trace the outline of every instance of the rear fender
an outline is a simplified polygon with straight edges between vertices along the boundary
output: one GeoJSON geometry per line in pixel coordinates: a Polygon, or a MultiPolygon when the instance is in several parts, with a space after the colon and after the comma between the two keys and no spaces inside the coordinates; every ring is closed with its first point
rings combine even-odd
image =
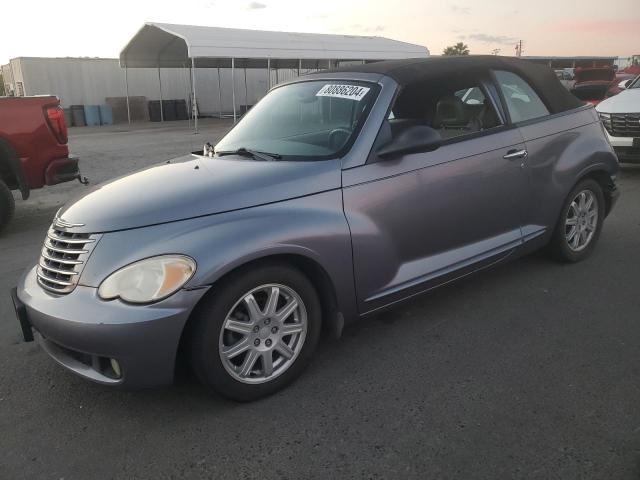
{"type": "Polygon", "coordinates": [[[549,236],[555,226],[566,197],[580,179],[595,172],[602,172],[609,176],[615,175],[618,169],[617,158],[606,137],[594,109],[586,107],[575,112],[556,116],[552,119],[522,128],[529,153],[528,164],[528,171],[531,193],[525,216],[527,225],[544,226],[549,236]]]}

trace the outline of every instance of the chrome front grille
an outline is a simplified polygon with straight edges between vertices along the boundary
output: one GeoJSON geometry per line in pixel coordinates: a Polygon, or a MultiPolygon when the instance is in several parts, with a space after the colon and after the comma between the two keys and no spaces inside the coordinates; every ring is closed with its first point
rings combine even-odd
{"type": "Polygon", "coordinates": [[[629,114],[600,114],[600,118],[601,118],[605,127],[610,135],[616,137],[640,137],[640,113],[631,113],[629,114]]]}
{"type": "Polygon", "coordinates": [[[70,293],[77,284],[84,265],[100,236],[91,234],[70,232],[53,226],[48,230],[37,269],[37,276],[39,284],[44,288],[50,291],[62,294],[70,293]]]}

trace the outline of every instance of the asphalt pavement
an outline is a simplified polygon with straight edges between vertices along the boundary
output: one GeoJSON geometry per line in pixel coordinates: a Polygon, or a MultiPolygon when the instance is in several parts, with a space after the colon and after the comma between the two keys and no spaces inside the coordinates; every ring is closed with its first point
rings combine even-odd
{"type": "MultiPolygon", "coordinates": [[[[64,200],[84,187],[74,183],[36,192],[28,202],[19,202],[15,220],[0,237],[0,300],[0,479],[188,479],[205,478],[308,479],[378,478],[391,479],[640,479],[640,167],[625,167],[618,177],[623,196],[606,222],[594,256],[579,264],[563,266],[538,253],[429,293],[384,314],[348,327],[340,341],[324,337],[312,364],[298,381],[272,397],[250,404],[238,404],[211,395],[184,373],[172,388],[127,392],[89,383],[61,369],[33,343],[22,343],[8,294],[21,272],[35,262],[52,216],[64,200]]],[[[69,143],[82,160],[83,173],[99,182],[198,148],[203,141],[218,139],[229,122],[208,121],[199,135],[192,135],[186,125],[150,128],[72,129],[69,143]]]]}

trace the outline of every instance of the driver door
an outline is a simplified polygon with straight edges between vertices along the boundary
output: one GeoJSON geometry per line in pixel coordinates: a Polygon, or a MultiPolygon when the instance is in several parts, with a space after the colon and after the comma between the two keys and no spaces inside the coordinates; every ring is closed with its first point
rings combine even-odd
{"type": "MultiPolygon", "coordinates": [[[[504,259],[521,244],[522,205],[527,193],[526,164],[524,159],[512,157],[514,153],[525,149],[519,130],[505,126],[500,114],[495,111],[496,124],[480,131],[442,132],[450,137],[434,152],[408,154],[392,159],[369,162],[359,167],[343,171],[343,188],[344,210],[352,235],[353,257],[359,312],[367,313],[504,259]]],[[[482,104],[495,109],[485,92],[480,100],[482,104]]],[[[470,110],[480,111],[475,95],[470,110]]],[[[401,117],[390,122],[402,122],[401,117]]]]}

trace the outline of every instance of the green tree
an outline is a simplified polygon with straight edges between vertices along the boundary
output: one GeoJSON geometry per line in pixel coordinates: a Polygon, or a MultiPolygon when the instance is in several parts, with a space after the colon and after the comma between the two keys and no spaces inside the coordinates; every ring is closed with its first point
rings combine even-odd
{"type": "Polygon", "coordinates": [[[468,46],[462,42],[459,42],[454,45],[446,47],[443,52],[443,55],[447,56],[464,55],[469,55],[470,52],[468,46]]]}

